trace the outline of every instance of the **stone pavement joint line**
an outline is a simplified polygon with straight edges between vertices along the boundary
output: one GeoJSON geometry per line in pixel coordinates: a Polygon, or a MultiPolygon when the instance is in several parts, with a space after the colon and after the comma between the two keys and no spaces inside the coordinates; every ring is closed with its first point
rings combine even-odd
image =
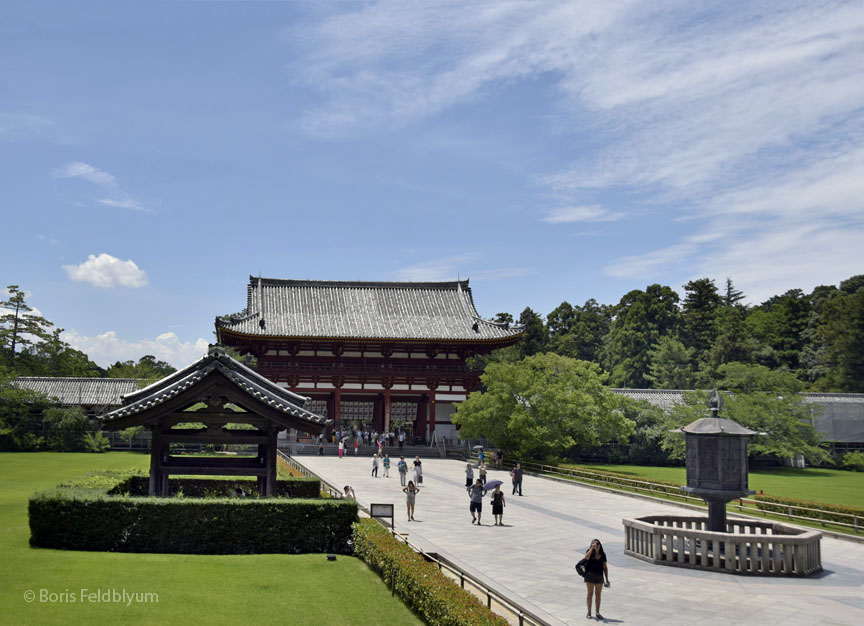
{"type": "Polygon", "coordinates": [[[390,478],[371,478],[371,458],[298,457],[299,461],[324,479],[340,487],[349,484],[355,489],[359,503],[394,503],[397,531],[408,534],[409,541],[430,552],[437,552],[491,584],[493,589],[530,609],[537,606],[553,624],[590,624],[586,619],[585,586],[573,567],[594,537],[601,541],[608,556],[611,587],[603,591],[601,611],[608,623],[632,625],[711,625],[715,624],[864,625],[864,545],[826,537],[822,541],[823,572],[810,578],[777,578],[731,575],[650,564],[624,555],[624,517],[681,512],[678,507],[639,500],[528,475],[523,480],[523,497],[511,495],[509,474],[490,469],[488,479],[502,479],[506,502],[502,527],[494,527],[489,496],[483,501],[482,526],[472,525],[464,477],[465,462],[423,458],[424,480],[416,500],[415,522],[409,522],[394,458],[390,478]]]}

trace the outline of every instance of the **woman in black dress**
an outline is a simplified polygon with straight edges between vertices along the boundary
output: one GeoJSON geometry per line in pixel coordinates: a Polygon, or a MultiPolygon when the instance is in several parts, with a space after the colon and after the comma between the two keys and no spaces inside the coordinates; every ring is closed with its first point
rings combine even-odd
{"type": "Polygon", "coordinates": [[[608,587],[609,583],[608,570],[606,556],[601,543],[598,539],[594,539],[585,555],[586,562],[585,569],[585,581],[587,589],[587,618],[591,619],[591,603],[593,594],[595,601],[595,615],[597,619],[604,619],[600,612],[601,596],[605,575],[605,582],[608,587]]]}
{"type": "Polygon", "coordinates": [[[503,525],[503,509],[505,505],[504,494],[500,489],[500,485],[496,485],[491,497],[492,503],[492,511],[495,522],[494,525],[503,525]]]}

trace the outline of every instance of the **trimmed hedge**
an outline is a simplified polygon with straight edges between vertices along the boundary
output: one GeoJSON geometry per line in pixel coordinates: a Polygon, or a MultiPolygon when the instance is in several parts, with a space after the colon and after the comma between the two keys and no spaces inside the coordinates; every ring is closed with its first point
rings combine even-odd
{"type": "MultiPolygon", "coordinates": [[[[864,519],[864,509],[800,500],[764,494],[751,496],[750,498],[759,501],[758,508],[764,511],[782,515],[789,514],[789,506],[797,506],[826,511],[823,520],[849,524],[853,523],[851,518],[838,515],[831,515],[831,512],[857,516],[864,519]]],[[[809,511],[791,510],[792,515],[818,518],[816,513],[809,511]]]]}
{"type": "Polygon", "coordinates": [[[506,626],[508,622],[488,609],[474,596],[441,573],[435,565],[427,561],[408,546],[396,540],[387,530],[374,520],[364,519],[355,524],[353,533],[354,553],[382,576],[384,580],[405,603],[428,623],[443,626],[466,626],[483,625],[506,626]]]}
{"type": "Polygon", "coordinates": [[[328,552],[350,554],[352,525],[357,519],[357,506],[354,500],[222,498],[157,498],[122,495],[107,495],[136,475],[130,472],[109,471],[92,473],[60,485],[56,489],[34,495],[29,501],[30,545],[38,547],[73,550],[197,554],[311,553],[328,552]]]}
{"type": "MultiPolygon", "coordinates": [[[[257,482],[253,479],[244,478],[238,479],[198,478],[179,477],[169,479],[168,488],[171,496],[181,495],[187,497],[232,497],[235,485],[240,484],[248,496],[258,497],[257,482]]],[[[293,477],[291,478],[278,478],[276,484],[276,497],[311,498],[318,498],[320,493],[320,480],[304,477],[293,477]]],[[[149,477],[145,475],[133,475],[110,491],[109,495],[147,496],[149,488],[149,477]]]]}

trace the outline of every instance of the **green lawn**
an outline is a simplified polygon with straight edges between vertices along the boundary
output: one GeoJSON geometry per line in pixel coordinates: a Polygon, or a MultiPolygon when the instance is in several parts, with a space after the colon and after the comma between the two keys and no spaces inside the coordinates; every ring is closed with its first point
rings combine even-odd
{"type": "Polygon", "coordinates": [[[39,453],[0,453],[0,606],[4,607],[0,622],[10,624],[59,624],[78,623],[133,624],[191,624],[195,623],[232,624],[422,624],[398,599],[393,598],[380,578],[357,558],[340,556],[336,562],[328,562],[323,555],[253,555],[249,556],[187,555],[152,555],[62,551],[30,548],[26,501],[34,491],[54,486],[63,479],[95,469],[148,467],[149,456],[115,451],[107,454],[39,453]],[[158,594],[158,602],[122,603],[82,600],[82,590],[158,594]],[[41,601],[42,590],[64,601],[41,601]],[[25,592],[32,591],[37,595],[33,603],[25,601],[25,592]]]}
{"type": "MultiPolygon", "coordinates": [[[[749,485],[751,489],[773,495],[815,502],[864,508],[864,473],[860,473],[818,468],[795,469],[784,467],[751,471],[749,475],[749,485]]],[[[603,470],[640,477],[670,481],[682,484],[686,483],[686,472],[684,467],[661,467],[626,465],[599,465],[569,465],[567,467],[603,470]]]]}

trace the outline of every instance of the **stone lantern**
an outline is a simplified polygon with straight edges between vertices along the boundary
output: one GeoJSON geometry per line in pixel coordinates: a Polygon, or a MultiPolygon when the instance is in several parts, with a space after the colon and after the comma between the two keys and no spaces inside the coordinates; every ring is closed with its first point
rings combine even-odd
{"type": "Polygon", "coordinates": [[[722,403],[721,397],[715,388],[709,395],[708,407],[712,415],[695,421],[679,430],[686,435],[686,466],[687,484],[682,490],[705,500],[708,505],[708,530],[716,532],[726,532],[726,502],[755,493],[748,488],[748,458],[747,445],[748,437],[759,433],[746,428],[732,420],[718,417],[722,403]]]}

